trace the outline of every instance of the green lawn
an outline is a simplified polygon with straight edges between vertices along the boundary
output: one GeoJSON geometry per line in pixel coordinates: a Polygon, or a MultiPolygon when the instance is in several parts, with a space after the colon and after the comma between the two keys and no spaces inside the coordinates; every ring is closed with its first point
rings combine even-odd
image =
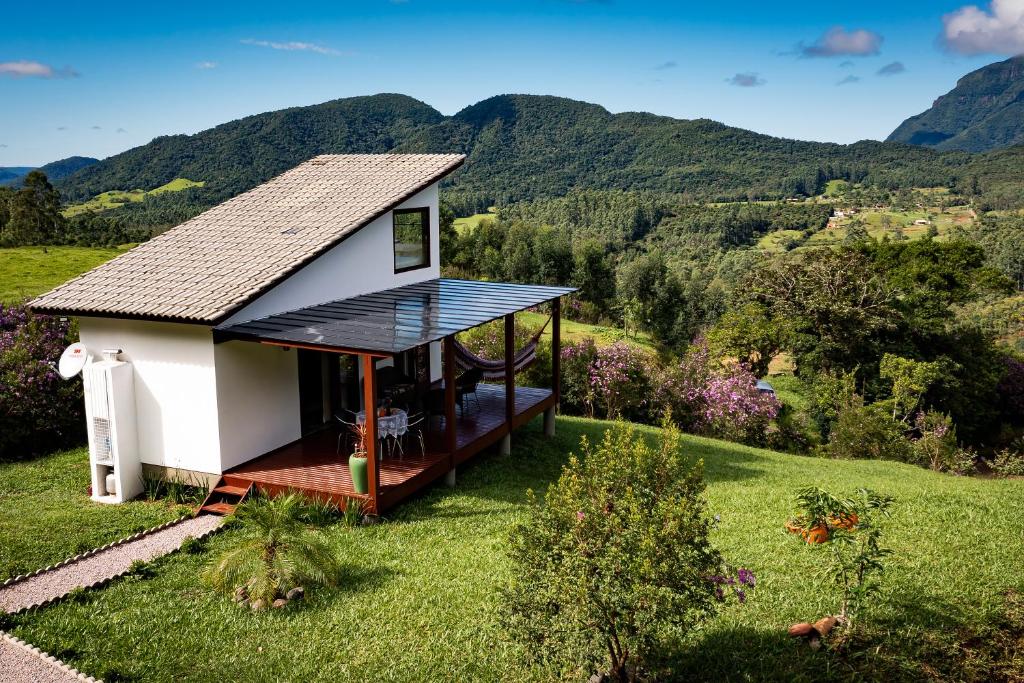
{"type": "MultiPolygon", "coordinates": [[[[570,341],[579,341],[586,337],[594,338],[596,344],[600,346],[610,345],[618,341],[624,341],[635,346],[652,351],[656,350],[655,346],[648,333],[639,331],[636,335],[627,336],[622,328],[608,327],[583,323],[567,320],[563,318],[561,324],[561,338],[563,343],[570,341]]],[[[528,312],[517,313],[517,322],[534,331],[544,324],[548,317],[547,314],[528,312]]],[[[544,333],[542,339],[550,340],[551,328],[550,323],[544,333]]]]}
{"type": "Polygon", "coordinates": [[[483,221],[492,221],[497,219],[497,213],[492,210],[486,213],[475,214],[467,217],[456,218],[454,222],[454,226],[459,235],[467,231],[474,229],[483,221]]]}
{"type": "Polygon", "coordinates": [[[73,247],[68,246],[50,247],[28,247],[0,248],[0,303],[12,303],[36,296],[122,253],[134,244],[115,248],[73,247]]]}
{"type": "Polygon", "coordinates": [[[116,506],[90,502],[87,490],[89,485],[88,454],[85,449],[76,449],[39,459],[13,463],[0,463],[0,581],[49,565],[86,550],[97,547],[180,516],[187,508],[170,506],[161,502],[134,502],[116,506]]]}
{"type": "Polygon", "coordinates": [[[205,183],[201,181],[194,181],[184,178],[177,178],[164,185],[148,191],[139,189],[127,191],[115,190],[104,192],[86,201],[66,207],[62,213],[68,218],[89,211],[98,212],[119,207],[130,202],[141,202],[149,195],[157,195],[169,192],[175,192],[194,187],[202,187],[205,183]]]}
{"type": "MultiPolygon", "coordinates": [[[[511,459],[492,455],[460,470],[456,489],[439,486],[393,512],[385,524],[362,528],[330,527],[325,531],[347,563],[339,588],[313,591],[306,605],[283,612],[252,614],[209,590],[197,576],[212,554],[225,547],[226,535],[213,537],[205,553],[172,555],[157,562],[150,578],[129,578],[71,601],[9,619],[9,630],[84,671],[107,680],[274,681],[551,680],[553,671],[527,669],[496,624],[497,591],[511,571],[502,554],[510,526],[524,517],[527,487],[542,491],[554,478],[583,433],[595,439],[608,423],[562,417],[555,441],[544,440],[537,421],[516,435],[511,459]]],[[[687,451],[706,460],[708,513],[721,515],[712,538],[732,563],[755,570],[759,586],[745,606],[733,605],[692,638],[678,676],[708,680],[818,680],[835,678],[916,679],[965,659],[963,651],[952,651],[959,629],[989,622],[1000,605],[1000,592],[1007,587],[1024,588],[1019,566],[1024,534],[1024,482],[957,478],[902,464],[872,461],[831,461],[776,453],[698,438],[685,438],[687,451]],[[868,620],[873,640],[847,658],[825,651],[815,653],[784,635],[789,624],[836,611],[836,598],[821,575],[826,547],[808,547],[783,530],[797,488],[813,484],[844,493],[863,485],[897,497],[894,515],[885,539],[894,550],[876,607],[868,620]]]]}

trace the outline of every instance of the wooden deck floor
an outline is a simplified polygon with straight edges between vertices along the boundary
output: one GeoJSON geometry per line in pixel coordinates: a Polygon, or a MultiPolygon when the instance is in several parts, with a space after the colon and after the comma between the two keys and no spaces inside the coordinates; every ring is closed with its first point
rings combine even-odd
{"type": "MultiPolygon", "coordinates": [[[[448,471],[500,440],[505,434],[532,419],[554,404],[554,398],[550,390],[525,387],[516,387],[516,417],[511,426],[506,422],[504,386],[482,385],[478,389],[478,402],[472,402],[465,415],[456,419],[457,446],[454,454],[443,449],[444,419],[439,417],[432,432],[428,432],[426,454],[421,453],[419,444],[409,439],[404,457],[385,457],[379,462],[380,496],[378,502],[378,513],[386,510],[445,475],[448,471]]],[[[243,486],[252,484],[272,495],[292,489],[341,502],[350,497],[369,498],[355,494],[347,464],[347,453],[337,454],[337,430],[327,429],[242,464],[224,474],[227,484],[243,486]]]]}

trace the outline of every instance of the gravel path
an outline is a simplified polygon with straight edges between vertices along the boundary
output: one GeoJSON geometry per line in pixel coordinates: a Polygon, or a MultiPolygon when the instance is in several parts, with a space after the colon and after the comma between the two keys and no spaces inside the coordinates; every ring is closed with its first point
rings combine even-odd
{"type": "Polygon", "coordinates": [[[173,551],[180,547],[186,537],[198,537],[215,529],[225,520],[220,516],[204,515],[189,519],[165,529],[109,549],[78,561],[0,589],[0,610],[11,613],[61,597],[77,587],[85,587],[124,574],[135,560],[148,561],[173,551]]]}
{"type": "Polygon", "coordinates": [[[19,645],[0,636],[0,683],[66,683],[71,682],[80,683],[81,679],[31,651],[26,647],[19,645]]]}

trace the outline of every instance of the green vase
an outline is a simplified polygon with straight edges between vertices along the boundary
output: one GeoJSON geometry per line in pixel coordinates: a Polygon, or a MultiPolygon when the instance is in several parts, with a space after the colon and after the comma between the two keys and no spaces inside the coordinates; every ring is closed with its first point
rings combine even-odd
{"type": "Polygon", "coordinates": [[[349,457],[348,464],[355,492],[361,494],[366,494],[368,491],[367,466],[367,458],[363,455],[358,455],[354,454],[349,457]]]}

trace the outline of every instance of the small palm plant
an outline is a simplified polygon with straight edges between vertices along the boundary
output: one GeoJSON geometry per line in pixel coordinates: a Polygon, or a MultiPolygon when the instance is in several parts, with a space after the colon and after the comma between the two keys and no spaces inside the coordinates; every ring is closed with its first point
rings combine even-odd
{"type": "Polygon", "coordinates": [[[276,599],[284,597],[288,591],[301,585],[334,585],[340,570],[338,557],[324,538],[305,525],[306,502],[299,493],[289,493],[273,498],[258,496],[245,502],[233,513],[239,528],[232,534],[233,546],[207,567],[206,578],[215,589],[226,592],[243,590],[251,603],[268,606],[276,599]]]}

